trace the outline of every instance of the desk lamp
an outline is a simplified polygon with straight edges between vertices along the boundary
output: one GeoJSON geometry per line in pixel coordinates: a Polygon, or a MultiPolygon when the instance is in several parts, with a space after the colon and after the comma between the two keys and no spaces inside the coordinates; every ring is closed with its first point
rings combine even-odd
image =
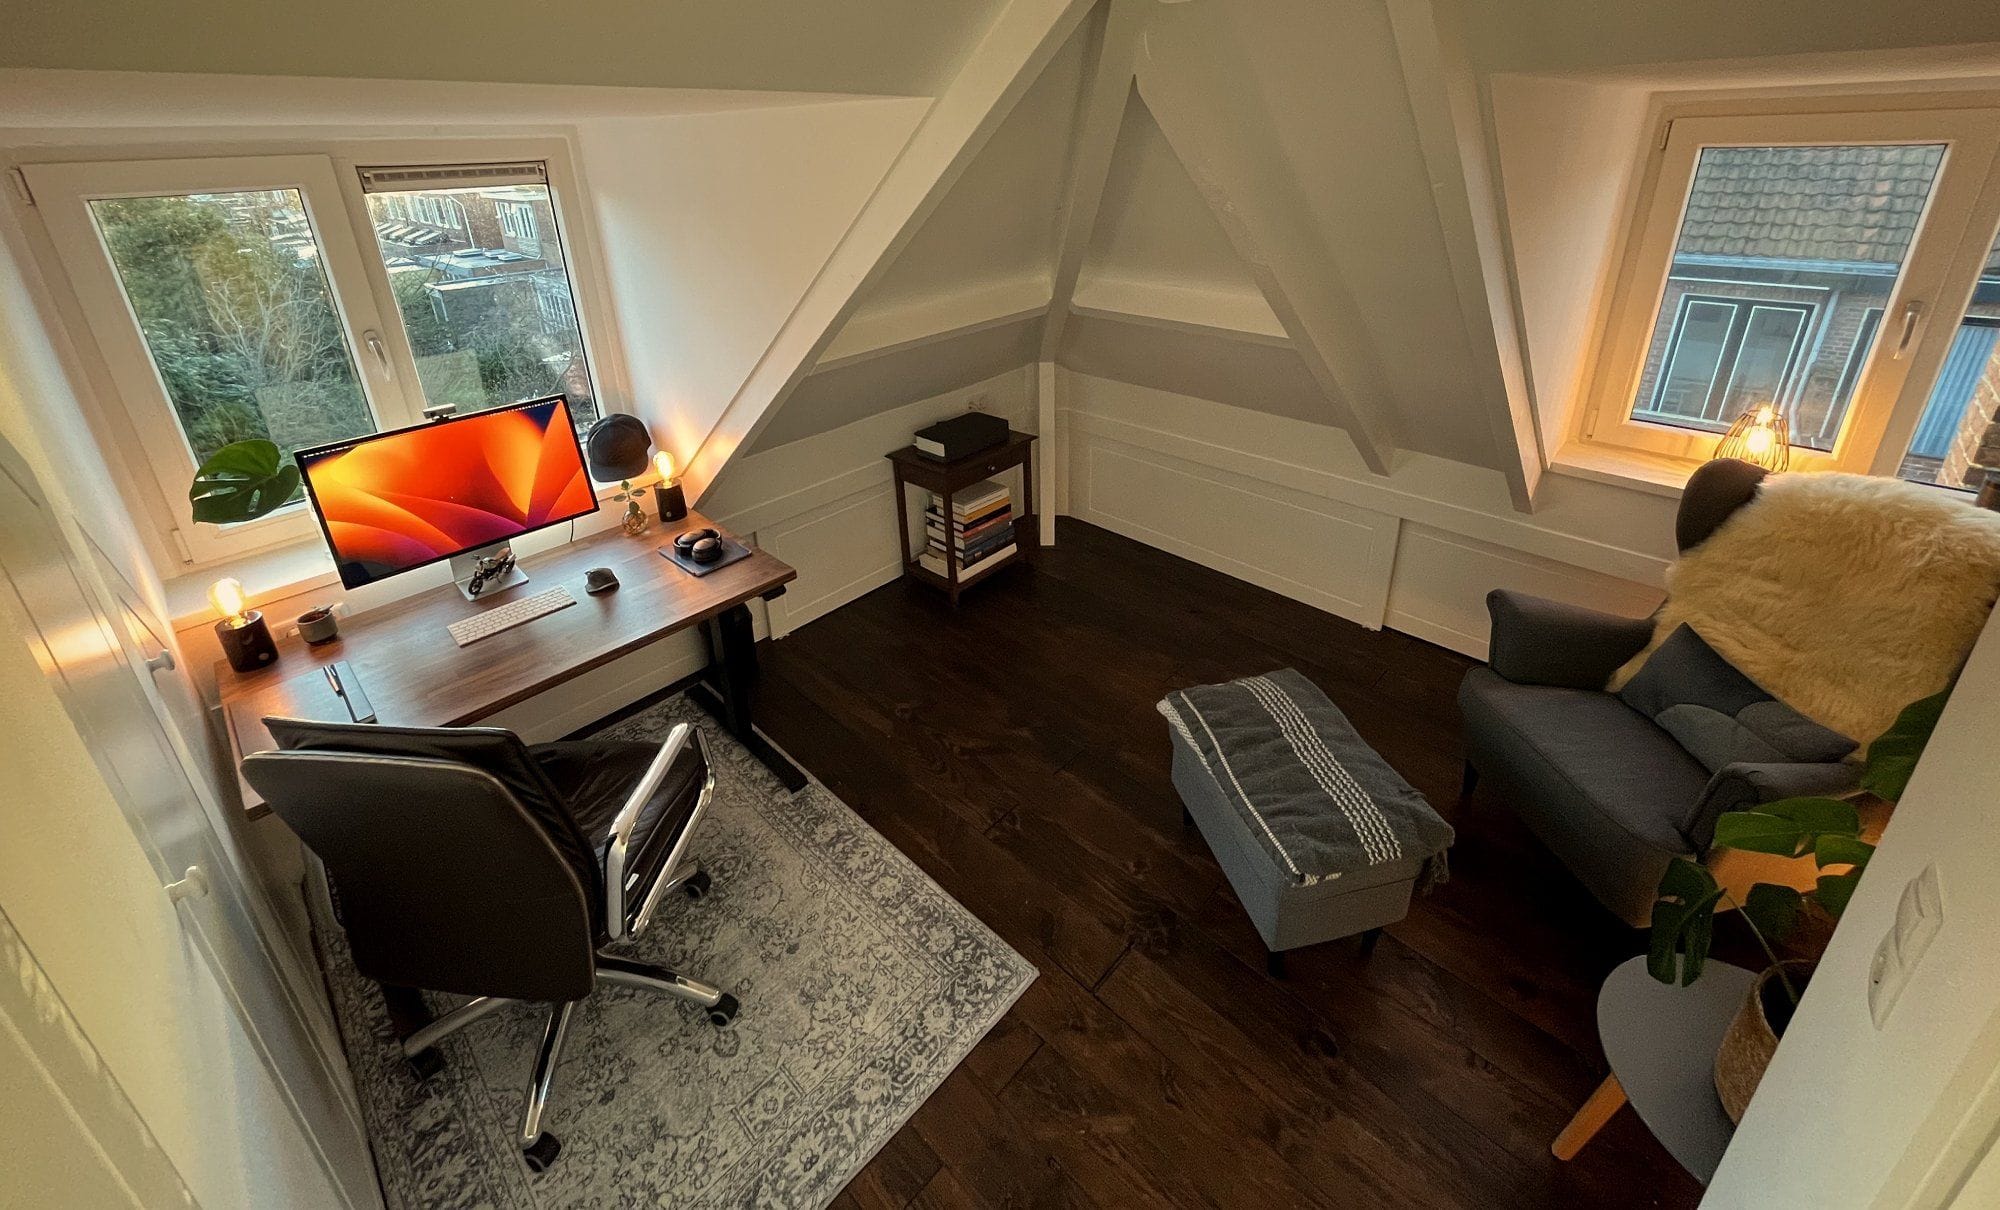
{"type": "Polygon", "coordinates": [[[240,580],[225,578],[214,583],[209,590],[209,598],[221,619],[215,624],[215,632],[220,646],[231,667],[239,673],[253,671],[277,661],[278,651],[260,611],[245,609],[246,598],[240,580]]]}
{"type": "Polygon", "coordinates": [[[663,450],[654,455],[654,466],[660,478],[654,489],[655,501],[659,518],[663,523],[684,519],[688,512],[684,491],[682,486],[673,474],[673,460],[671,454],[663,450]]]}

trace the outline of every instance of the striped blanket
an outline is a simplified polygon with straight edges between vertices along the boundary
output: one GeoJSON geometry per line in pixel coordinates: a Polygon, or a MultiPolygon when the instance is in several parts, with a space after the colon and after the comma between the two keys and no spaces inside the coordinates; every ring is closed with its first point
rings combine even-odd
{"type": "Polygon", "coordinates": [[[1393,863],[1424,863],[1426,884],[1444,879],[1443,853],[1453,841],[1453,830],[1406,781],[1360,738],[1346,718],[1315,685],[1293,669],[1173,692],[1156,706],[1202,763],[1276,867],[1304,886],[1354,871],[1393,863]]]}

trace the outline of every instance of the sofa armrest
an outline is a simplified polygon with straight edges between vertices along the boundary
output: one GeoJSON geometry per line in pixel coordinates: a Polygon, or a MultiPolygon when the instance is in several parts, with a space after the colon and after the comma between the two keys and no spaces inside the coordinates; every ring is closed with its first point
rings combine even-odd
{"type": "Polygon", "coordinates": [[[1488,663],[1497,674],[1515,683],[1601,690],[1619,666],[1643,649],[1653,634],[1651,618],[1631,619],[1498,588],[1486,596],[1492,623],[1488,663]]]}
{"type": "Polygon", "coordinates": [[[1685,831],[1697,851],[1705,851],[1712,842],[1716,819],[1723,813],[1747,809],[1788,798],[1809,796],[1840,797],[1859,789],[1860,766],[1844,762],[1783,763],[1737,762],[1725,766],[1711,777],[1685,831]]]}

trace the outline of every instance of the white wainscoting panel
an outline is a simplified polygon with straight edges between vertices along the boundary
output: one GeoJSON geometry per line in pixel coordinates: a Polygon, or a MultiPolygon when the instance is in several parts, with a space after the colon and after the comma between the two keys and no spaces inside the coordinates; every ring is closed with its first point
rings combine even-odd
{"type": "Polygon", "coordinates": [[[1484,597],[1492,588],[1507,588],[1628,616],[1645,616],[1662,600],[1662,590],[1413,522],[1402,526],[1389,590],[1386,617],[1388,626],[1481,659],[1487,656],[1489,623],[1484,597]]]}
{"type": "MultiPolygon", "coordinates": [[[[884,482],[819,508],[757,531],[758,545],[798,570],[798,579],[786,594],[770,603],[769,612],[772,637],[776,638],[897,578],[901,573],[892,483],[884,482]]],[[[885,462],[882,477],[889,479],[885,462]]]]}
{"type": "Polygon", "coordinates": [[[1071,434],[1072,509],[1085,520],[1376,629],[1383,625],[1398,519],[1216,467],[1129,445],[1093,432],[1071,434]]]}

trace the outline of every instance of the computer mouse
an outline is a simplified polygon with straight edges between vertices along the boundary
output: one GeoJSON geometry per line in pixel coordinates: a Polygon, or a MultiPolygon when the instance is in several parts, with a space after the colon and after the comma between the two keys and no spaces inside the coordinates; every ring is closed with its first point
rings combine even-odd
{"type": "Polygon", "coordinates": [[[619,587],[619,580],[613,571],[607,567],[590,568],[586,573],[586,592],[596,594],[612,591],[619,587]]]}

